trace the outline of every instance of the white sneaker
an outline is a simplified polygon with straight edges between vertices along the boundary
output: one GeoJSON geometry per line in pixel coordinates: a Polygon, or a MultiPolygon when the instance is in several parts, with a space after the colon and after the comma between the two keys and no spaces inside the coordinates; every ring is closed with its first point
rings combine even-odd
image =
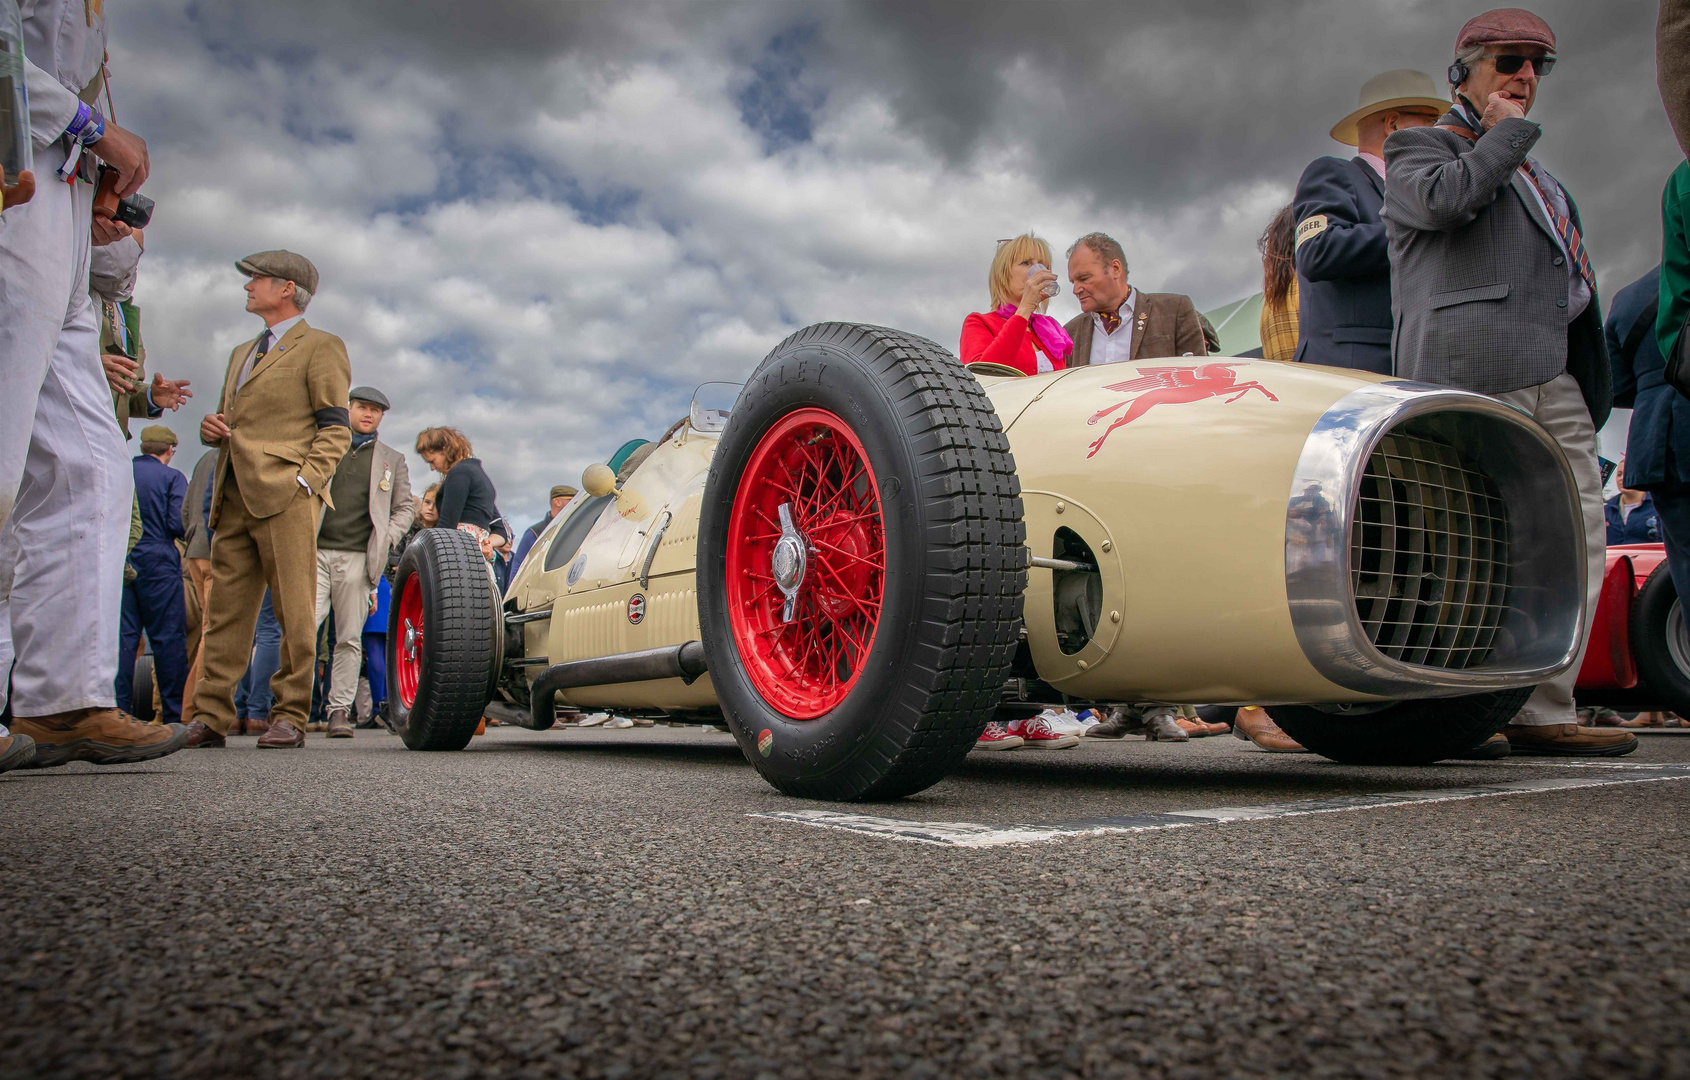
{"type": "Polygon", "coordinates": [[[608,720],[603,726],[608,729],[625,729],[635,727],[634,721],[630,718],[621,716],[617,716],[608,720]]]}
{"type": "Polygon", "coordinates": [[[1059,735],[1083,736],[1088,728],[1073,711],[1066,709],[1047,709],[1040,714],[1052,730],[1059,735]]]}
{"type": "Polygon", "coordinates": [[[609,714],[600,712],[584,716],[579,720],[577,726],[582,727],[591,727],[604,724],[611,719],[609,714]]]}

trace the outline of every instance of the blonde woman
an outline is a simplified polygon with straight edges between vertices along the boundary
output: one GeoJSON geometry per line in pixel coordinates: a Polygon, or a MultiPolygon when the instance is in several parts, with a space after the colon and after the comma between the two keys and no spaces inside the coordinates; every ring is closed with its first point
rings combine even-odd
{"type": "Polygon", "coordinates": [[[1047,288],[1057,284],[1057,277],[1049,268],[1052,256],[1048,242],[1029,233],[1000,243],[989,270],[988,284],[992,310],[968,315],[961,332],[961,355],[963,363],[989,362],[1017,369],[1028,375],[1063,369],[1072,353],[1073,342],[1060,323],[1042,312],[1049,300],[1047,288]]]}

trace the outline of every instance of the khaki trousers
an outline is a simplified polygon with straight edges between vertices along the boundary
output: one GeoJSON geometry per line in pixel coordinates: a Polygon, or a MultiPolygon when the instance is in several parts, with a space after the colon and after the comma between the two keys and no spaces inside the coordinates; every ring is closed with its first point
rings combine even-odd
{"type": "Polygon", "coordinates": [[[249,515],[231,470],[227,478],[211,553],[211,601],[204,640],[203,677],[196,694],[196,718],[218,733],[226,733],[235,720],[234,691],[249,665],[259,610],[267,586],[282,634],[279,669],[270,682],[274,698],[270,721],[287,721],[303,731],[310,711],[315,650],[314,611],[316,556],[315,542],[321,501],[301,489],[288,508],[262,520],[249,515]]]}
{"type": "Polygon", "coordinates": [[[203,675],[204,645],[210,608],[211,564],[210,559],[185,558],[184,563],[191,577],[198,600],[198,628],[189,644],[193,647],[190,669],[185,682],[182,701],[182,723],[187,724],[193,721],[193,701],[196,687],[203,675]]]}
{"type": "Polygon", "coordinates": [[[362,629],[371,610],[370,600],[374,590],[368,585],[366,552],[361,549],[356,551],[319,549],[317,553],[316,604],[316,624],[319,630],[332,609],[335,617],[335,636],[330,686],[327,707],[331,709],[353,709],[362,663],[362,629]]]}
{"type": "Polygon", "coordinates": [[[1498,399],[1529,414],[1554,437],[1567,456],[1578,488],[1586,542],[1586,605],[1577,658],[1563,674],[1539,686],[1512,722],[1525,727],[1577,722],[1573,691],[1589,638],[1605,570],[1606,526],[1598,453],[1597,434],[1577,381],[1565,372],[1550,383],[1497,395],[1498,399]]]}

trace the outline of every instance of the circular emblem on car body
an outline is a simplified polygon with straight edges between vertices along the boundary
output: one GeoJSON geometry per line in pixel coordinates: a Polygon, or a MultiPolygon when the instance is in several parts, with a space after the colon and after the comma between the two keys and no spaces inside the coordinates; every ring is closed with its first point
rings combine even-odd
{"type": "Polygon", "coordinates": [[[631,624],[638,624],[642,621],[646,611],[646,597],[640,593],[634,593],[627,602],[627,617],[631,624]]]}
{"type": "Polygon", "coordinates": [[[582,554],[571,564],[566,576],[566,584],[571,587],[578,582],[584,570],[586,559],[586,555],[582,554]]]}

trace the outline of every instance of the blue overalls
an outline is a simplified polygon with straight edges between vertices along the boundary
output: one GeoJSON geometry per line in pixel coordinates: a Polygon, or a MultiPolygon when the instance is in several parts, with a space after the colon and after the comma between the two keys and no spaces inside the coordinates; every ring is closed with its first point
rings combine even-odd
{"type": "Polygon", "coordinates": [[[184,536],[182,506],[188,481],[180,472],[145,453],[133,459],[135,491],[144,532],[127,559],[136,572],[136,579],[123,585],[118,666],[114,689],[117,709],[132,713],[134,669],[137,648],[144,629],[154,657],[154,669],[162,705],[161,720],[167,724],[180,721],[182,695],[187,672],[185,595],[180,555],[174,541],[184,536]]]}

